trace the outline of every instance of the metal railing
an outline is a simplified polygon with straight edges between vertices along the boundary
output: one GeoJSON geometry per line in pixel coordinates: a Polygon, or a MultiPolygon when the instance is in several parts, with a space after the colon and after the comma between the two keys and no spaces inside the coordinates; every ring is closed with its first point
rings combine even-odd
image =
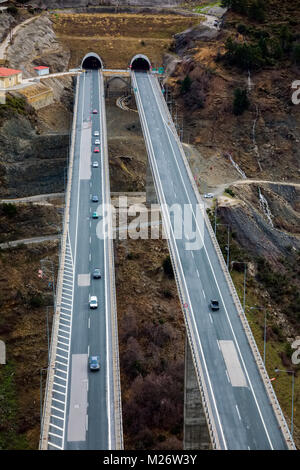
{"type": "Polygon", "coordinates": [[[65,208],[63,222],[63,229],[60,246],[59,262],[59,266],[56,290],[56,302],[54,310],[51,339],[51,345],[49,354],[50,360],[48,366],[48,370],[46,383],[45,394],[41,427],[41,435],[39,448],[42,450],[47,450],[48,442],[48,435],[50,422],[51,410],[52,391],[54,378],[54,371],[58,333],[60,318],[60,308],[62,293],[62,284],[66,249],[69,226],[69,218],[70,200],[72,184],[72,178],[74,155],[76,128],[78,103],[79,85],[79,81],[77,78],[76,83],[75,101],[72,125],[72,131],[71,146],[69,156],[68,180],[65,198],[65,208]]]}

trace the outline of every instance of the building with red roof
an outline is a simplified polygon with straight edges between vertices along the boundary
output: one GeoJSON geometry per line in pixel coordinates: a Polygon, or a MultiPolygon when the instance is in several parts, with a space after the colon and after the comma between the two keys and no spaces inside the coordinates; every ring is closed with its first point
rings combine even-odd
{"type": "Polygon", "coordinates": [[[0,88],[9,88],[22,83],[22,71],[20,70],[13,69],[2,67],[0,67],[0,88]]]}
{"type": "Polygon", "coordinates": [[[45,66],[38,66],[34,67],[34,69],[39,76],[41,76],[49,74],[49,67],[45,66]]]}

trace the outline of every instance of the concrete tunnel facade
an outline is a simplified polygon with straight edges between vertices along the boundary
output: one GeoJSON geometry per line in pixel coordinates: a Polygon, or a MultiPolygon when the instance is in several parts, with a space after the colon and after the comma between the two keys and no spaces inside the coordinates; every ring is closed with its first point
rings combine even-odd
{"type": "Polygon", "coordinates": [[[132,70],[139,71],[150,71],[152,68],[151,62],[147,56],[142,54],[136,54],[132,59],[130,63],[130,67],[132,70]]]}
{"type": "Polygon", "coordinates": [[[83,59],[81,63],[81,68],[84,69],[103,69],[103,62],[99,55],[93,52],[89,52],[91,53],[86,54],[83,59]]]}

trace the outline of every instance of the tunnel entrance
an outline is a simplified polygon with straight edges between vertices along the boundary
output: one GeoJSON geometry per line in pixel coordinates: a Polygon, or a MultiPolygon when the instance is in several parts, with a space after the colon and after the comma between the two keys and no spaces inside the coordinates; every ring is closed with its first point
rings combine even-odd
{"type": "Polygon", "coordinates": [[[139,59],[135,59],[132,64],[132,69],[136,71],[145,71],[145,72],[150,70],[150,66],[146,59],[141,58],[137,58],[139,59]]]}
{"type": "Polygon", "coordinates": [[[146,72],[150,70],[151,68],[151,64],[147,56],[146,56],[140,54],[138,55],[134,56],[131,62],[130,67],[132,70],[142,72],[146,72]]]}
{"type": "Polygon", "coordinates": [[[95,53],[89,53],[84,57],[82,61],[81,68],[86,69],[99,69],[103,68],[103,64],[101,58],[95,53]]]}

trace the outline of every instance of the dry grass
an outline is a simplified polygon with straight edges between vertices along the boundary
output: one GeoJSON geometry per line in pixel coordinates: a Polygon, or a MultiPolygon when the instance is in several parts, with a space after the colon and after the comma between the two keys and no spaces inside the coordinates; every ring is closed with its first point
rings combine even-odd
{"type": "Polygon", "coordinates": [[[127,67],[132,57],[138,53],[146,54],[154,64],[161,64],[163,55],[169,48],[172,42],[173,35],[199,23],[199,18],[170,15],[99,14],[92,15],[88,14],[60,14],[52,16],[55,31],[59,39],[71,52],[70,67],[78,66],[86,53],[92,51],[99,54],[107,68],[122,68],[127,67]]]}

